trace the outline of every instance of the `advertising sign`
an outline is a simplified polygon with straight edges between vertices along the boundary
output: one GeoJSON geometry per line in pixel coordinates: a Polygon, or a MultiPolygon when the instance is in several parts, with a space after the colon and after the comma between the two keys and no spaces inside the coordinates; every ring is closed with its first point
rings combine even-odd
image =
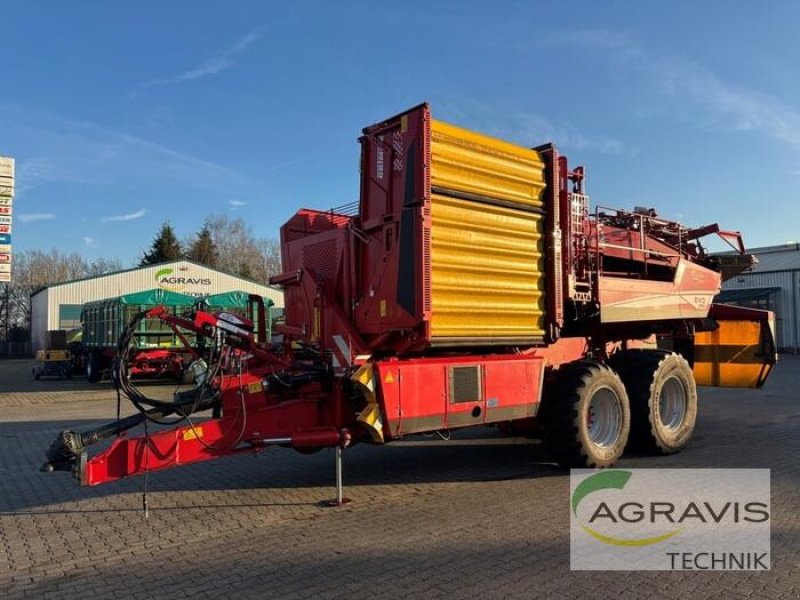
{"type": "Polygon", "coordinates": [[[769,469],[611,469],[602,471],[571,470],[570,519],[571,570],[769,570],[771,565],[771,498],[769,469]]]}
{"type": "Polygon", "coordinates": [[[6,273],[10,274],[11,272],[11,264],[9,263],[0,263],[0,273],[6,273]]]}
{"type": "Polygon", "coordinates": [[[0,253],[0,264],[10,264],[11,262],[11,254],[9,253],[0,253]]]}
{"type": "Polygon", "coordinates": [[[0,234],[0,244],[11,244],[11,235],[7,234],[0,234]]]}
{"type": "Polygon", "coordinates": [[[6,224],[0,223],[0,234],[8,234],[12,233],[12,227],[10,224],[6,224]]]}
{"type": "Polygon", "coordinates": [[[11,204],[7,205],[0,205],[0,215],[7,216],[13,215],[12,214],[12,210],[13,208],[11,204]]]}
{"type": "Polygon", "coordinates": [[[11,280],[11,274],[9,273],[0,272],[0,282],[10,282],[11,280]]]}
{"type": "Polygon", "coordinates": [[[0,157],[0,177],[9,178],[14,179],[14,159],[9,157],[0,157]]]}

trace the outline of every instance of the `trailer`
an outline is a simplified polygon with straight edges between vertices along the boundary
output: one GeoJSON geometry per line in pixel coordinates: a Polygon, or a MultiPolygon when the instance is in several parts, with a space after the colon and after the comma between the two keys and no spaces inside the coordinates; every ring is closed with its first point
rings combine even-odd
{"type": "MultiPolygon", "coordinates": [[[[81,316],[82,335],[79,353],[73,351],[80,367],[84,368],[89,382],[95,383],[101,380],[104,372],[110,372],[118,353],[119,340],[133,316],[145,309],[165,305],[171,314],[179,314],[191,310],[197,300],[194,296],[158,288],[87,303],[82,307],[81,316]]],[[[160,320],[141,320],[130,342],[136,346],[136,351],[130,353],[130,375],[138,377],[169,377],[178,381],[187,379],[187,366],[199,357],[194,348],[194,335],[179,333],[164,327],[160,320]]]]}
{"type": "Polygon", "coordinates": [[[95,485],[146,472],[282,445],[306,452],[325,447],[336,448],[337,500],[342,502],[342,451],[356,443],[387,444],[411,435],[487,425],[543,437],[555,461],[566,467],[609,467],[631,446],[660,455],[678,452],[690,442],[697,418],[697,384],[761,387],[776,361],[773,313],[712,304],[722,280],[752,266],[739,233],[721,230],[716,224],[693,229],[659,217],[653,208],[623,210],[590,205],[583,167],[572,168],[552,143],[528,149],[434,119],[429,105],[423,104],[362,130],[360,200],[355,210],[300,210],[281,227],[282,273],[269,281],[286,292],[285,323],[275,328],[285,341],[278,349],[256,341],[252,322],[198,311],[182,319],[156,308],[133,319],[153,318],[213,340],[211,359],[194,389],[166,402],[151,399],[119,376],[120,389],[139,409],[138,414],[88,432],[64,431],[47,452],[46,470],[71,470],[83,485],[95,485]],[[718,235],[738,252],[732,256],[711,256],[700,242],[707,235],[718,235]],[[132,427],[175,414],[181,424],[135,437],[132,427]],[[197,422],[189,415],[215,407],[220,417],[197,422]],[[89,456],[92,443],[115,436],[108,448],[89,456]]]}
{"type": "MultiPolygon", "coordinates": [[[[203,296],[196,306],[204,311],[218,311],[230,313],[243,318],[254,320],[253,327],[256,332],[260,331],[258,320],[259,311],[254,309],[254,305],[259,301],[250,293],[238,290],[203,296]]],[[[272,324],[275,312],[274,303],[270,298],[263,298],[265,315],[264,339],[255,338],[255,342],[267,344],[271,343],[272,324]]]]}

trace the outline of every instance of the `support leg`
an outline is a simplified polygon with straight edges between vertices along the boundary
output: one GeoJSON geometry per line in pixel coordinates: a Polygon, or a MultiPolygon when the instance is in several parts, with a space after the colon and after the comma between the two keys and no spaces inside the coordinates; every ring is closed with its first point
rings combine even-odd
{"type": "Polygon", "coordinates": [[[351,499],[343,497],[343,448],[340,446],[335,447],[336,487],[336,498],[327,503],[331,506],[342,506],[351,502],[351,499]]]}

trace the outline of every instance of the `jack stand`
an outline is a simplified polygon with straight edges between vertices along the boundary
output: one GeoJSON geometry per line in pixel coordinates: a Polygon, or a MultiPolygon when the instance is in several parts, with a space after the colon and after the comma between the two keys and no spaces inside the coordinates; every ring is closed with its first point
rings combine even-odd
{"type": "Polygon", "coordinates": [[[343,496],[343,479],[342,475],[343,471],[343,450],[341,446],[336,446],[335,451],[336,477],[336,498],[326,502],[327,505],[333,507],[338,507],[343,506],[351,502],[351,500],[343,496]]]}

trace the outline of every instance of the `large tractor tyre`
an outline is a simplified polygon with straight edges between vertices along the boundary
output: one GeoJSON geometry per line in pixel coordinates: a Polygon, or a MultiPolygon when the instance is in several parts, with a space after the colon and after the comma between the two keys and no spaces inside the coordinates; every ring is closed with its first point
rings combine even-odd
{"type": "Polygon", "coordinates": [[[630,411],[627,393],[619,376],[607,366],[589,360],[582,360],[567,364],[558,369],[545,387],[543,401],[539,415],[546,444],[560,465],[572,468],[603,468],[611,466],[622,454],[627,443],[630,429],[630,411]]]}
{"type": "Polygon", "coordinates": [[[692,370],[687,361],[679,354],[653,350],[629,350],[615,354],[610,363],[620,373],[629,396],[631,408],[631,441],[634,448],[657,454],[673,454],[684,448],[690,441],[696,425],[698,402],[696,386],[692,370]]]}
{"type": "Polygon", "coordinates": [[[91,352],[87,355],[86,366],[86,371],[87,381],[91,383],[95,383],[99,382],[102,376],[102,366],[100,358],[95,352],[91,352]]]}

